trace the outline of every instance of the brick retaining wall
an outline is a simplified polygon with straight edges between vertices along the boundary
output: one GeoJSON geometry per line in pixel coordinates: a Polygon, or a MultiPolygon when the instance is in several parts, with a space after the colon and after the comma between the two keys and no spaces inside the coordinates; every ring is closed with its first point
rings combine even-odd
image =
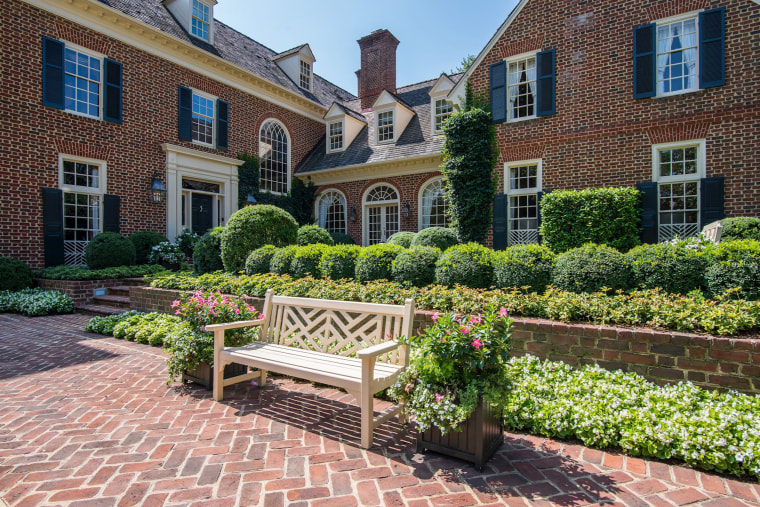
{"type": "Polygon", "coordinates": [[[124,279],[85,280],[77,281],[34,278],[35,286],[47,290],[54,290],[69,295],[74,301],[75,306],[91,305],[95,289],[115,287],[124,285],[124,279]]]}
{"type": "MultiPolygon", "coordinates": [[[[729,388],[751,393],[760,393],[760,339],[729,338],[643,329],[620,328],[587,324],[567,324],[551,321],[518,318],[514,320],[513,354],[520,356],[529,353],[543,359],[559,360],[574,366],[596,364],[610,370],[620,369],[637,373],[650,380],[661,384],[687,380],[704,387],[723,389],[729,388]]],[[[172,302],[178,298],[180,291],[138,287],[131,289],[132,309],[146,312],[155,311],[170,313],[172,302]]],[[[418,311],[415,318],[415,328],[421,328],[431,323],[432,312],[418,311]]],[[[263,305],[263,298],[249,298],[249,303],[258,308],[263,305]]]]}

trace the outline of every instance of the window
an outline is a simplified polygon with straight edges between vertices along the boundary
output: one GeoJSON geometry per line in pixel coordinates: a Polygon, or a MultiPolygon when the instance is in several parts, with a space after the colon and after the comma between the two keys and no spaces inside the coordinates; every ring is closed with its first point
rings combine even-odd
{"type": "Polygon", "coordinates": [[[529,57],[508,62],[508,110],[509,120],[515,120],[535,117],[536,87],[536,56],[529,57]]]}
{"type": "Polygon", "coordinates": [[[453,107],[451,103],[444,99],[437,99],[435,101],[434,122],[435,120],[434,129],[436,133],[440,133],[442,129],[443,122],[450,117],[453,111],[453,107]]]}
{"type": "Polygon", "coordinates": [[[317,210],[318,224],[329,232],[333,232],[346,233],[346,199],[339,191],[332,190],[324,193],[318,198],[317,210]]]}
{"type": "Polygon", "coordinates": [[[329,123],[329,147],[330,151],[339,150],[343,149],[343,123],[344,122],[340,121],[329,123]]]}
{"type": "Polygon", "coordinates": [[[280,123],[273,120],[267,120],[262,125],[260,132],[260,146],[259,150],[260,164],[260,189],[281,194],[288,191],[290,175],[289,170],[289,139],[286,131],[280,123]]]}
{"type": "Polygon", "coordinates": [[[307,90],[311,90],[311,65],[301,59],[300,64],[300,87],[307,90]]]}
{"type": "Polygon", "coordinates": [[[657,25],[657,94],[661,95],[698,89],[697,68],[698,55],[697,32],[697,17],[690,18],[657,25]]]}
{"type": "Polygon", "coordinates": [[[95,118],[100,118],[101,59],[92,56],[80,50],[71,47],[67,45],[64,50],[65,61],[64,66],[64,107],[66,111],[73,112],[95,118]]]}
{"type": "Polygon", "coordinates": [[[541,160],[512,163],[506,166],[505,181],[508,200],[508,245],[532,243],[538,243],[539,236],[538,227],[538,210],[539,194],[541,187],[541,160]]]}
{"type": "Polygon", "coordinates": [[[394,110],[389,110],[391,111],[379,112],[377,116],[377,127],[378,131],[377,136],[378,142],[386,142],[394,140],[394,110]]]}
{"type": "Polygon", "coordinates": [[[206,41],[209,41],[210,29],[210,7],[199,0],[192,0],[192,7],[191,30],[191,34],[206,41]]]}
{"type": "Polygon", "coordinates": [[[67,265],[82,266],[86,265],[85,256],[85,249],[88,242],[102,230],[102,213],[103,195],[105,187],[105,163],[91,160],[75,158],[65,158],[61,157],[59,175],[60,187],[63,193],[64,262],[67,265]]]}
{"type": "Polygon", "coordinates": [[[399,193],[392,187],[385,184],[381,184],[372,188],[365,194],[364,215],[365,224],[364,229],[365,244],[370,245],[384,242],[393,234],[400,231],[399,208],[399,193]]]}
{"type": "Polygon", "coordinates": [[[193,92],[192,99],[192,141],[208,145],[213,146],[214,142],[214,123],[215,99],[193,92]]]}
{"type": "Polygon", "coordinates": [[[437,178],[425,185],[422,189],[420,196],[420,208],[421,212],[420,223],[420,230],[430,227],[448,227],[449,223],[447,210],[448,206],[444,194],[444,188],[442,179],[437,178]]]}
{"type": "Polygon", "coordinates": [[[658,220],[659,226],[658,241],[668,241],[676,237],[684,238],[696,235],[700,230],[700,181],[704,173],[704,141],[671,144],[653,147],[654,166],[655,170],[654,178],[658,183],[658,220]]]}

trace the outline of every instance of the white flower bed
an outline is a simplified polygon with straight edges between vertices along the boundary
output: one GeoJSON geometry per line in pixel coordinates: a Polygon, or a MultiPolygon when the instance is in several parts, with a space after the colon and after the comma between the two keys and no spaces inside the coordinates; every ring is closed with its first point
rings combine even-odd
{"type": "Polygon", "coordinates": [[[46,291],[39,289],[26,289],[14,292],[10,291],[0,291],[0,312],[7,312],[18,313],[30,316],[40,316],[52,314],[59,314],[72,313],[74,310],[74,303],[70,296],[54,291],[46,291]]]}

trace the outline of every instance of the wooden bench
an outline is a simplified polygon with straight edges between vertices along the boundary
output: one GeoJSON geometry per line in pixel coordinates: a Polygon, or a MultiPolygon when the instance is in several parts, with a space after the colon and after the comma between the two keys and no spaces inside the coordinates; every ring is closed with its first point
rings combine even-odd
{"type": "Polygon", "coordinates": [[[722,224],[720,220],[712,222],[704,227],[701,233],[704,237],[708,239],[714,243],[719,243],[721,238],[722,232],[722,224]]]}
{"type": "Polygon", "coordinates": [[[395,383],[400,372],[409,365],[406,346],[395,340],[401,336],[411,336],[414,316],[414,302],[407,298],[405,305],[389,305],[277,296],[271,290],[266,293],[262,319],[205,326],[206,331],[214,331],[214,399],[221,402],[225,386],[258,378],[260,385],[264,385],[268,371],[342,388],[358,400],[361,411],[361,446],[368,449],[372,444],[373,430],[399,412],[401,405],[395,405],[374,418],[373,395],[395,383]],[[224,347],[224,333],[226,329],[259,326],[258,341],[242,347],[224,347]],[[223,379],[224,366],[231,363],[247,365],[250,372],[233,378],[223,379]]]}

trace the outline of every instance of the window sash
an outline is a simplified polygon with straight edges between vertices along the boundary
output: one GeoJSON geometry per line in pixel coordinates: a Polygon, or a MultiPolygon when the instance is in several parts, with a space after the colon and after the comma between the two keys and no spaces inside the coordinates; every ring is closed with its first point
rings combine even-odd
{"type": "Polygon", "coordinates": [[[442,227],[448,227],[449,223],[447,209],[448,207],[445,198],[443,184],[441,180],[437,180],[427,185],[423,191],[422,195],[421,214],[422,217],[421,224],[422,229],[435,226],[442,227]]]}
{"type": "Polygon", "coordinates": [[[435,125],[434,127],[436,132],[440,132],[442,129],[442,125],[445,120],[450,117],[453,111],[453,106],[449,102],[444,99],[439,99],[435,101],[435,125]]]}
{"type": "Polygon", "coordinates": [[[387,111],[385,112],[378,113],[377,126],[378,124],[378,142],[391,141],[394,139],[394,116],[393,111],[387,111]]]}
{"type": "Polygon", "coordinates": [[[198,0],[193,0],[192,9],[191,32],[193,35],[207,41],[209,40],[210,26],[210,8],[198,0]]]}
{"type": "Polygon", "coordinates": [[[259,151],[260,161],[260,189],[280,194],[287,193],[288,189],[289,163],[289,145],[286,132],[279,124],[273,121],[264,123],[261,130],[259,151]]]}
{"type": "Polygon", "coordinates": [[[102,59],[65,45],[64,50],[64,110],[94,118],[100,118],[101,91],[103,74],[102,69],[102,59]]]}
{"type": "Polygon", "coordinates": [[[319,225],[329,232],[335,232],[346,233],[346,227],[345,208],[346,210],[345,198],[340,194],[336,192],[328,192],[321,196],[319,202],[319,225]]]}
{"type": "Polygon", "coordinates": [[[206,145],[213,146],[214,140],[215,100],[193,93],[192,98],[192,140],[206,145]]]}
{"type": "Polygon", "coordinates": [[[336,122],[329,124],[329,136],[330,150],[337,150],[343,148],[343,126],[342,122],[336,122]]]}
{"type": "Polygon", "coordinates": [[[308,90],[310,89],[311,75],[311,65],[301,59],[300,64],[300,87],[308,90]]]}
{"type": "Polygon", "coordinates": [[[516,120],[532,118],[536,117],[536,56],[515,60],[508,62],[507,77],[507,88],[509,120],[516,120]]]}
{"type": "Polygon", "coordinates": [[[663,241],[668,241],[676,238],[686,238],[698,234],[700,230],[700,211],[701,207],[700,196],[700,180],[658,183],[658,209],[659,223],[658,240],[663,241]]]}
{"type": "Polygon", "coordinates": [[[656,29],[657,65],[656,74],[658,95],[664,95],[681,93],[698,89],[698,36],[697,17],[693,17],[670,22],[658,24],[656,29]]]}
{"type": "Polygon", "coordinates": [[[508,169],[508,176],[509,180],[508,189],[508,193],[512,194],[519,193],[536,193],[539,189],[539,173],[537,164],[527,164],[525,165],[510,166],[508,169]]]}

